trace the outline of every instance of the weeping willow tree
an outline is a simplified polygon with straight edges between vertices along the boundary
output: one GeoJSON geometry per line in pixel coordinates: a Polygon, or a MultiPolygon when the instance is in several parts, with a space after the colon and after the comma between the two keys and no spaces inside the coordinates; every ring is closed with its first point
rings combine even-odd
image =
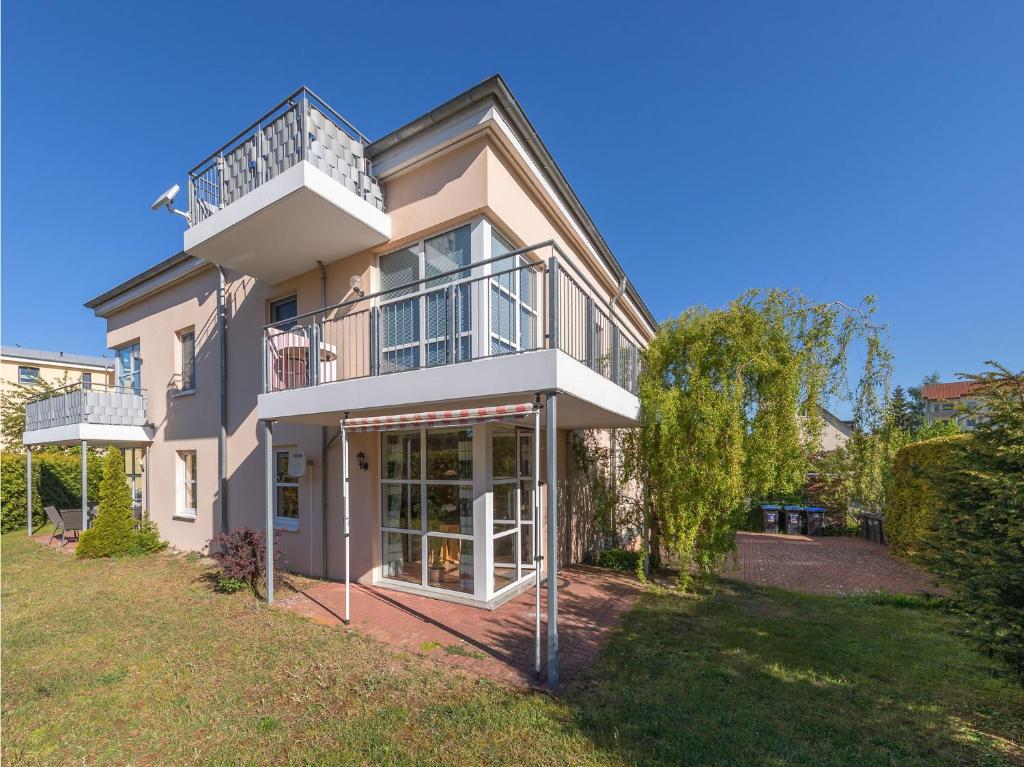
{"type": "MultiPolygon", "coordinates": [[[[751,499],[791,495],[804,486],[811,456],[818,451],[824,425],[818,408],[831,399],[852,397],[847,382],[847,359],[852,343],[865,343],[867,360],[857,393],[856,418],[869,432],[880,419],[889,385],[890,357],[883,342],[884,328],[873,321],[874,301],[868,296],[858,307],[839,303],[816,303],[793,291],[750,291],[723,309],[692,308],[662,326],[647,351],[639,385],[641,427],[630,440],[625,463],[626,472],[646,491],[643,507],[648,552],[666,552],[678,558],[681,580],[688,581],[692,569],[705,573],[713,572],[733,545],[751,499]]],[[[865,485],[873,480],[866,475],[861,480],[865,485]]]]}

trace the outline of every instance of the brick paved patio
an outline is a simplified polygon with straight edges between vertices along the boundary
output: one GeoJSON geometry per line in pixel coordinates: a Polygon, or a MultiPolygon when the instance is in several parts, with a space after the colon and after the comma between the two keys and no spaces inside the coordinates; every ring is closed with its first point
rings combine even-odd
{"type": "Polygon", "coordinates": [[[32,540],[43,545],[48,545],[50,548],[70,554],[74,553],[77,543],[74,534],[70,534],[66,544],[62,546],[62,543],[59,537],[55,538],[51,541],[51,532],[39,534],[34,534],[31,536],[32,540]]]}
{"type": "Polygon", "coordinates": [[[943,592],[930,575],[907,562],[888,554],[888,547],[859,538],[839,537],[815,537],[739,532],[737,538],[737,555],[725,570],[726,575],[749,583],[817,594],[879,590],[892,593],[915,594],[933,594],[943,592]]]}
{"type": "MultiPolygon", "coordinates": [[[[352,627],[394,647],[431,657],[439,661],[498,680],[526,686],[539,685],[533,674],[534,654],[534,592],[531,588],[494,611],[490,611],[375,587],[353,585],[351,592],[352,627]]],[[[608,633],[635,602],[643,590],[635,578],[601,569],[578,566],[560,571],[559,610],[560,688],[565,686],[594,659],[608,633]]],[[[278,598],[275,604],[328,625],[339,625],[343,614],[344,588],[340,583],[322,583],[278,598]]],[[[546,621],[546,587],[542,591],[542,621],[546,621]]],[[[542,644],[542,658],[546,668],[546,646],[542,644]]],[[[546,622],[541,629],[546,636],[546,622]]]]}

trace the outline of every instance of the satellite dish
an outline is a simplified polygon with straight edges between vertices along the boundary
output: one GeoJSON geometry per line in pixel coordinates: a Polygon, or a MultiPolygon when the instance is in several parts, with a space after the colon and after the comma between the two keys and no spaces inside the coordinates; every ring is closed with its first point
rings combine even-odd
{"type": "Polygon", "coordinates": [[[304,451],[301,447],[288,448],[288,458],[287,473],[289,476],[297,478],[303,476],[306,468],[306,457],[304,451]]]}
{"type": "Polygon", "coordinates": [[[360,275],[352,275],[349,280],[350,288],[360,297],[364,295],[364,291],[362,290],[361,285],[362,279],[360,275]]]}
{"type": "Polygon", "coordinates": [[[167,190],[152,204],[151,209],[155,211],[162,207],[169,207],[173,205],[174,199],[180,191],[180,186],[176,184],[173,185],[167,190]]]}

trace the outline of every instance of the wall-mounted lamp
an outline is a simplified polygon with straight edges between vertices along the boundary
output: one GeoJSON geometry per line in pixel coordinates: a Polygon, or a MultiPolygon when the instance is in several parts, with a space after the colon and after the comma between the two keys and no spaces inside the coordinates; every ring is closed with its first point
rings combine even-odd
{"type": "Polygon", "coordinates": [[[368,471],[369,465],[366,454],[363,452],[359,452],[356,456],[357,464],[359,468],[364,471],[368,471]]]}
{"type": "Polygon", "coordinates": [[[366,294],[361,287],[361,283],[362,279],[359,275],[354,275],[350,277],[350,286],[351,290],[357,294],[358,296],[362,297],[366,294]]]}

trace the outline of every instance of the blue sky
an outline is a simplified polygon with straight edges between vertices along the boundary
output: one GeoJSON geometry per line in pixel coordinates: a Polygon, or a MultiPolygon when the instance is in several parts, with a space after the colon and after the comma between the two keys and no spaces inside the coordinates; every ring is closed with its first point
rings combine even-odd
{"type": "Polygon", "coordinates": [[[587,12],[557,4],[408,4],[294,3],[253,2],[234,5],[214,3],[8,3],[3,6],[2,343],[87,353],[104,351],[104,323],[82,307],[83,302],[181,249],[182,221],[148,209],[153,199],[199,160],[300,84],[307,83],[371,137],[378,137],[497,71],[503,74],[656,317],[666,318],[695,303],[718,307],[750,287],[795,287],[817,299],[854,301],[875,293],[896,353],[896,382],[912,385],[934,369],[947,379],[993,358],[1024,369],[1024,4],[1017,2],[731,2],[589,5],[587,12]]]}

